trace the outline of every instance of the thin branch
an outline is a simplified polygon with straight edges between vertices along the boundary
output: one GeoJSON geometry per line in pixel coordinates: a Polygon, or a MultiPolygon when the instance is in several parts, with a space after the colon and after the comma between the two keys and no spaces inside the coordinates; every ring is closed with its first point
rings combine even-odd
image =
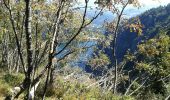
{"type": "Polygon", "coordinates": [[[146,80],[135,90],[131,93],[128,95],[131,96],[132,95],[137,91],[145,84],[148,79],[147,77],[146,80]]]}
{"type": "Polygon", "coordinates": [[[165,99],[165,100],[169,100],[170,99],[170,95],[168,95],[165,99]]]}
{"type": "Polygon", "coordinates": [[[64,59],[71,54],[75,52],[76,51],[71,51],[69,52],[62,57],[63,58],[57,59],[57,63],[58,62],[64,59]]]}
{"type": "Polygon", "coordinates": [[[118,16],[118,20],[116,24],[116,27],[114,33],[113,46],[113,61],[115,66],[115,70],[114,74],[115,72],[114,86],[113,92],[116,93],[117,83],[117,66],[118,68],[117,63],[116,50],[117,38],[117,34],[119,27],[120,22],[124,11],[126,7],[129,3],[129,0],[127,2],[123,7],[119,15],[118,16]]]}
{"type": "Polygon", "coordinates": [[[45,42],[45,46],[43,50],[43,51],[39,57],[38,61],[37,62],[37,68],[38,66],[45,55],[46,52],[48,48],[48,45],[49,41],[47,41],[45,42]]]}
{"type": "Polygon", "coordinates": [[[18,56],[19,54],[21,62],[24,72],[25,76],[26,74],[26,69],[24,65],[24,63],[23,56],[21,52],[21,48],[17,34],[17,32],[15,26],[14,19],[12,13],[12,11],[9,5],[9,8],[8,6],[5,1],[6,0],[3,0],[3,2],[5,6],[8,10],[9,11],[11,24],[14,32],[16,42],[18,51],[18,56]]]}
{"type": "Polygon", "coordinates": [[[86,2],[85,8],[84,12],[83,19],[82,23],[76,34],[71,38],[61,50],[53,55],[54,56],[58,55],[59,54],[65,50],[75,38],[79,35],[83,28],[84,28],[93,22],[101,13],[103,9],[94,17],[87,23],[85,24],[86,13],[87,13],[88,2],[89,1],[85,0],[86,2]]]}
{"type": "Polygon", "coordinates": [[[62,0],[59,4],[59,8],[57,12],[57,18],[56,19],[54,32],[50,47],[50,49],[48,61],[49,65],[48,68],[47,75],[45,83],[44,91],[43,92],[42,99],[44,100],[45,98],[46,93],[49,82],[50,75],[52,72],[51,68],[52,70],[51,65],[52,67],[52,60],[54,56],[53,55],[55,51],[56,47],[58,44],[55,44],[56,40],[58,36],[59,28],[60,21],[62,10],[63,6],[64,8],[65,1],[62,0]]]}
{"type": "Polygon", "coordinates": [[[135,79],[129,86],[124,94],[124,95],[128,95],[126,94],[128,93],[130,89],[133,85],[139,78],[138,76],[136,79],[135,77],[135,79]]]}

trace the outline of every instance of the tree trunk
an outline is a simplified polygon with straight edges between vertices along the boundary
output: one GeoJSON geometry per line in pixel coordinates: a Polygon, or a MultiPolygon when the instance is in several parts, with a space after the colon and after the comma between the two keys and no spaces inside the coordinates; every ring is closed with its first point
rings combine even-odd
{"type": "Polygon", "coordinates": [[[27,68],[28,66],[25,82],[26,82],[25,84],[27,88],[28,86],[27,93],[27,99],[29,99],[29,92],[31,88],[31,82],[32,84],[31,78],[33,69],[32,60],[33,59],[32,54],[32,43],[31,28],[31,22],[32,18],[31,15],[32,11],[31,6],[31,0],[25,0],[26,7],[25,8],[25,18],[26,16],[25,21],[25,27],[26,41],[27,58],[27,68]]]}
{"type": "Polygon", "coordinates": [[[123,7],[119,15],[118,16],[118,20],[117,21],[115,30],[113,34],[114,35],[113,38],[114,38],[113,41],[113,60],[115,69],[114,74],[115,74],[114,83],[114,90],[113,88],[114,92],[113,90],[114,94],[117,92],[117,82],[118,78],[117,80],[118,76],[118,69],[117,71],[118,67],[116,53],[116,49],[117,45],[116,47],[117,43],[117,34],[118,30],[122,15],[123,15],[124,10],[129,3],[129,0],[127,2],[123,7]]]}

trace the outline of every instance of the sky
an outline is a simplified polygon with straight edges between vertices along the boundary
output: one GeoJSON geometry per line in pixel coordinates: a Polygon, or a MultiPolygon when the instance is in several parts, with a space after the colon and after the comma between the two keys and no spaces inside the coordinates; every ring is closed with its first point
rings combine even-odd
{"type": "MultiPolygon", "coordinates": [[[[170,0],[138,0],[140,3],[142,9],[147,9],[145,10],[149,9],[160,6],[160,5],[164,6],[162,5],[168,5],[166,4],[170,3],[170,0]]],[[[89,4],[87,5],[94,7],[95,5],[94,4],[95,0],[89,0],[89,4]]],[[[83,5],[85,0],[77,0],[79,1],[81,5],[83,5]]],[[[130,6],[129,8],[131,8],[130,6]]]]}
{"type": "Polygon", "coordinates": [[[150,7],[156,7],[162,5],[168,5],[166,4],[170,3],[170,0],[139,0],[139,1],[143,6],[150,7]]]}
{"type": "MultiPolygon", "coordinates": [[[[138,0],[141,4],[145,6],[149,6],[153,7],[161,5],[165,5],[169,3],[170,3],[170,0],[138,0]]],[[[89,0],[90,5],[94,5],[93,4],[95,0],[89,0]]],[[[84,0],[78,0],[79,2],[84,3],[84,0]]]]}
{"type": "MultiPolygon", "coordinates": [[[[131,18],[129,17],[133,17],[142,13],[146,11],[147,10],[152,9],[150,8],[155,8],[160,6],[164,6],[168,4],[169,2],[170,4],[170,0],[137,0],[139,1],[141,6],[140,8],[134,7],[131,5],[127,5],[129,6],[125,9],[124,13],[127,17],[131,18]]],[[[99,24],[103,23],[105,19],[107,22],[107,20],[109,21],[113,19],[113,17],[112,13],[108,12],[110,11],[105,11],[105,13],[103,13],[103,15],[99,17],[98,18],[94,23],[99,24]]],[[[96,0],[89,0],[89,4],[88,5],[92,7],[95,7],[94,2],[96,0]]],[[[83,6],[84,6],[84,0],[77,0],[80,1],[80,5],[83,6]]],[[[92,16],[93,16],[94,11],[88,11],[89,15],[92,16]]]]}
{"type": "Polygon", "coordinates": [[[132,15],[132,17],[140,14],[147,10],[152,9],[150,8],[155,8],[161,6],[166,6],[169,2],[170,4],[170,0],[139,0],[141,7],[140,8],[136,8],[132,6],[128,6],[125,12],[131,12],[131,15],[128,15],[131,17],[132,15]]]}

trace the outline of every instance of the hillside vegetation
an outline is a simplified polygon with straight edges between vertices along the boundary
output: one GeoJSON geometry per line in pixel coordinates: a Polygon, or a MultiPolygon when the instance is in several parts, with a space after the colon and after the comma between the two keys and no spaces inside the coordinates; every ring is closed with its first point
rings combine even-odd
{"type": "Polygon", "coordinates": [[[140,7],[138,0],[94,0],[95,7],[89,7],[91,2],[88,0],[84,0],[84,2],[77,0],[0,0],[0,100],[169,100],[170,98],[170,4],[164,7],[160,7],[152,9],[136,17],[127,20],[124,12],[127,6],[140,7]],[[107,10],[114,15],[113,20],[103,24],[103,27],[97,27],[92,23],[107,10]],[[93,13],[89,19],[88,13],[92,10],[94,10],[94,15],[93,13]]]}

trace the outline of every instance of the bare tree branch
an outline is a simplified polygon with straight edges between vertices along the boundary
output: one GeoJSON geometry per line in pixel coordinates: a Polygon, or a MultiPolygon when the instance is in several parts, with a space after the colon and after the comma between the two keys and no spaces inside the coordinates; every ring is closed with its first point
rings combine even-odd
{"type": "MultiPolygon", "coordinates": [[[[9,11],[11,24],[14,32],[16,42],[18,51],[18,55],[20,56],[21,63],[25,74],[26,76],[26,69],[24,65],[23,54],[22,56],[21,48],[17,34],[17,31],[15,26],[14,19],[12,14],[12,10],[11,10],[10,6],[7,5],[5,0],[3,0],[3,2],[5,6],[8,10],[9,11]]],[[[8,2],[9,4],[9,1],[8,2]]]]}
{"type": "Polygon", "coordinates": [[[84,28],[93,22],[101,13],[103,9],[94,17],[87,23],[85,23],[85,21],[87,10],[88,4],[88,0],[85,0],[85,4],[86,3],[84,12],[83,19],[82,23],[76,34],[70,39],[62,49],[53,55],[54,56],[58,55],[59,54],[65,50],[75,38],[79,35],[83,28],[84,28]]]}
{"type": "Polygon", "coordinates": [[[145,84],[148,79],[148,76],[145,81],[135,90],[131,93],[128,95],[131,96],[132,95],[137,91],[145,84]]]}
{"type": "Polygon", "coordinates": [[[118,75],[117,68],[118,70],[117,66],[118,68],[117,63],[116,50],[117,38],[117,34],[120,22],[123,14],[124,10],[129,3],[129,0],[128,1],[123,7],[119,15],[118,16],[118,21],[117,21],[115,30],[113,35],[114,35],[113,39],[114,37],[113,42],[113,52],[112,50],[113,54],[113,59],[115,70],[114,74],[115,73],[114,83],[114,87],[113,92],[116,93],[117,85],[117,75],[118,77],[117,73],[118,75]]]}
{"type": "Polygon", "coordinates": [[[128,87],[125,93],[124,94],[124,95],[128,95],[127,94],[130,90],[130,89],[133,85],[139,78],[140,77],[138,77],[133,80],[133,81],[128,87]]]}

